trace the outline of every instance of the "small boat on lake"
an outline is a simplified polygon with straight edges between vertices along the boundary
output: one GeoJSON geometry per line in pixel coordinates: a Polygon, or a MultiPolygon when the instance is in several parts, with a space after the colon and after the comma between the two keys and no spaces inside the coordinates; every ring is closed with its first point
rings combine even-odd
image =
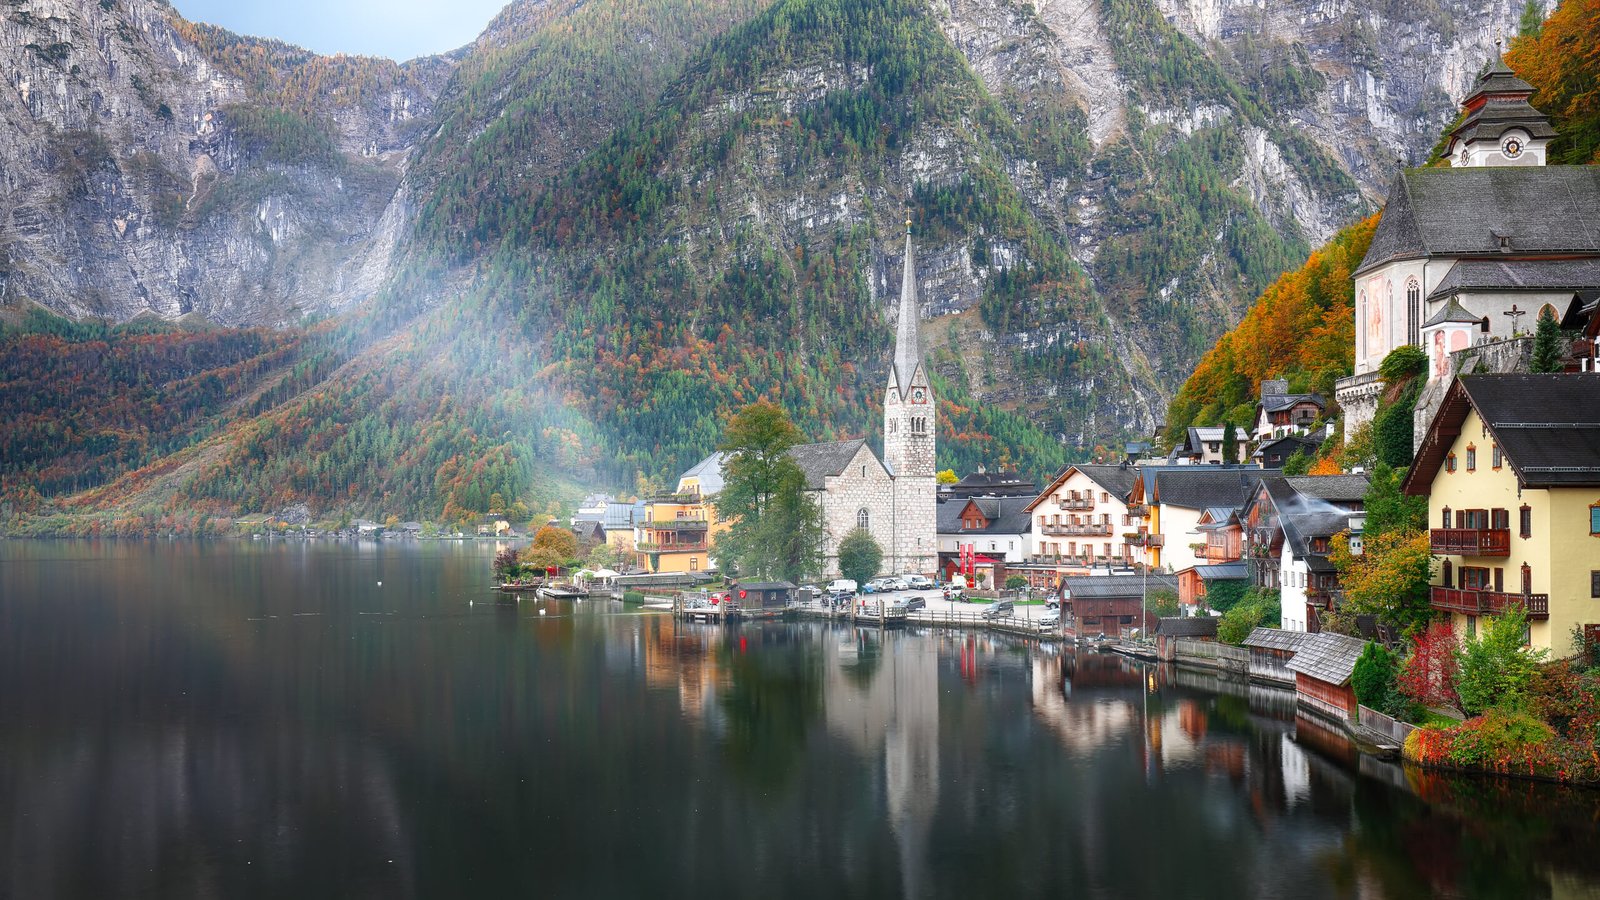
{"type": "Polygon", "coordinates": [[[543,584],[543,580],[537,581],[524,581],[502,582],[494,589],[501,592],[521,593],[528,592],[536,592],[543,584]]]}

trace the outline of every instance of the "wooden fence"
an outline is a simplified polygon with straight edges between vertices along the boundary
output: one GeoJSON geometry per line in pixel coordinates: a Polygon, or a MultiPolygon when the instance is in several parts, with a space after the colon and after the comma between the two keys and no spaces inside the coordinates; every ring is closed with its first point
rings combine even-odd
{"type": "Polygon", "coordinates": [[[1395,719],[1361,704],[1359,708],[1359,723],[1361,727],[1398,746],[1403,746],[1406,738],[1412,731],[1416,730],[1416,726],[1395,719]]]}
{"type": "Polygon", "coordinates": [[[1176,642],[1176,654],[1178,662],[1187,662],[1212,667],[1226,671],[1244,673],[1248,671],[1250,659],[1249,650],[1212,641],[1203,641],[1190,638],[1178,638],[1176,642]]]}

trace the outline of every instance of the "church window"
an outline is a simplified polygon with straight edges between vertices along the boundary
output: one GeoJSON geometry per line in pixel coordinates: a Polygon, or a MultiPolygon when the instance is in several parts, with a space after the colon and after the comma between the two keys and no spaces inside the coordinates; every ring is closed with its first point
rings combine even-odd
{"type": "Polygon", "coordinates": [[[888,424],[888,429],[890,434],[896,433],[897,427],[897,420],[891,418],[888,424]]]}
{"type": "Polygon", "coordinates": [[[867,476],[867,467],[864,463],[861,467],[861,477],[864,478],[867,476]]]}
{"type": "Polygon", "coordinates": [[[869,511],[864,507],[858,510],[857,517],[857,527],[863,529],[868,529],[870,525],[870,518],[869,511]]]}
{"type": "Polygon", "coordinates": [[[1421,302],[1420,287],[1418,282],[1414,277],[1407,281],[1406,290],[1407,316],[1408,326],[1408,340],[1411,345],[1420,345],[1421,302]]]}

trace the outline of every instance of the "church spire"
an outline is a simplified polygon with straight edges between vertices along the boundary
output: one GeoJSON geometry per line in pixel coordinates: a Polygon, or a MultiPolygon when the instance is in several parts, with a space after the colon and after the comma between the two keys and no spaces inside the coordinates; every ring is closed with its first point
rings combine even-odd
{"type": "Polygon", "coordinates": [[[908,215],[906,223],[906,241],[897,333],[893,361],[893,372],[896,385],[903,397],[909,392],[913,378],[920,363],[919,330],[920,307],[916,287],[915,260],[911,232],[911,221],[908,215]]]}

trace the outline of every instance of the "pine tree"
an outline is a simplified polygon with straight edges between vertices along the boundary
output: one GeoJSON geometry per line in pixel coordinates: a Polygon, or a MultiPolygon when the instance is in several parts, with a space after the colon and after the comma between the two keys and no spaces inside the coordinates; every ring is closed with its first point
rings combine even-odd
{"type": "Polygon", "coordinates": [[[1236,428],[1232,421],[1225,422],[1222,444],[1222,452],[1225,464],[1233,464],[1239,462],[1239,441],[1236,428]]]}
{"type": "Polygon", "coordinates": [[[1532,350],[1531,371],[1535,373],[1558,373],[1564,371],[1564,361],[1561,344],[1561,330],[1548,305],[1542,309],[1537,322],[1532,350]]]}

